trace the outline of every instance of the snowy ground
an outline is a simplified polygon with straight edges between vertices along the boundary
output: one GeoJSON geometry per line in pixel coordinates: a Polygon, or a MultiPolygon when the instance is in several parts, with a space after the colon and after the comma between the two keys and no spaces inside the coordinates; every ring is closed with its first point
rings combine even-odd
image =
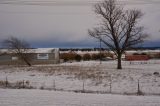
{"type": "Polygon", "coordinates": [[[77,91],[84,90],[88,92],[111,93],[109,92],[116,94],[125,94],[129,95],[131,94],[136,95],[137,90],[138,86],[138,81],[139,79],[140,89],[144,94],[149,95],[160,95],[160,75],[154,74],[156,72],[160,73],[160,60],[149,60],[151,61],[143,62],[144,61],[131,62],[123,61],[123,69],[121,70],[117,70],[116,67],[116,61],[110,61],[102,62],[102,64],[99,64],[99,61],[79,62],[69,63],[65,63],[58,65],[44,65],[28,67],[22,67],[4,66],[0,66],[0,87],[4,88],[5,84],[3,83],[7,80],[10,84],[18,86],[23,80],[25,85],[31,86],[35,89],[44,89],[70,91],[77,91]]]}
{"type": "Polygon", "coordinates": [[[22,90],[14,89],[0,89],[0,106],[160,106],[160,97],[156,96],[133,96],[106,94],[88,94],[82,93],[64,92],[53,91],[41,90],[26,90],[20,89],[22,90]]]}
{"type": "Polygon", "coordinates": [[[160,60],[152,60],[145,62],[142,61],[130,62],[122,61],[123,66],[123,70],[116,70],[116,61],[110,61],[102,62],[102,64],[99,64],[99,61],[81,62],[68,63],[64,63],[59,65],[42,65],[29,67],[23,66],[25,67],[5,66],[0,66],[0,106],[160,106],[160,75],[157,73],[160,73],[160,60]],[[136,96],[138,85],[138,81],[139,79],[140,90],[143,92],[144,96],[136,96]],[[33,87],[33,89],[14,89],[17,88],[22,88],[22,81],[24,85],[33,87]],[[91,92],[89,93],[74,93],[80,91],[91,92]],[[8,81],[6,89],[6,80],[8,81]],[[43,88],[45,90],[39,90],[43,88]],[[54,91],[58,89],[60,91],[54,91]],[[96,94],[100,92],[102,94],[96,94]]]}

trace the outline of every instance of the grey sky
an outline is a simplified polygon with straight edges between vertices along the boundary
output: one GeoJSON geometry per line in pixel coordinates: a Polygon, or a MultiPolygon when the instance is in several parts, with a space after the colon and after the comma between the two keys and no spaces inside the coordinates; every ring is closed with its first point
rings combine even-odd
{"type": "MultiPolygon", "coordinates": [[[[88,29],[93,27],[98,24],[97,18],[93,11],[93,8],[91,4],[95,3],[95,0],[85,1],[87,0],[58,0],[51,0],[47,2],[44,0],[0,0],[0,3],[11,3],[9,4],[0,4],[0,41],[7,38],[9,36],[15,36],[21,38],[19,39],[24,39],[31,43],[35,47],[72,47],[91,46],[92,44],[95,45],[93,39],[88,36],[87,31],[88,29]],[[20,3],[19,1],[26,1],[20,3]],[[39,5],[32,5],[36,3],[39,5]]],[[[127,8],[138,8],[142,10],[145,14],[142,20],[141,19],[141,23],[146,29],[146,31],[153,35],[149,39],[153,41],[156,40],[156,41],[160,39],[160,26],[159,22],[160,14],[160,0],[138,0],[140,1],[132,0],[121,0],[121,3],[126,5],[127,8]]]]}

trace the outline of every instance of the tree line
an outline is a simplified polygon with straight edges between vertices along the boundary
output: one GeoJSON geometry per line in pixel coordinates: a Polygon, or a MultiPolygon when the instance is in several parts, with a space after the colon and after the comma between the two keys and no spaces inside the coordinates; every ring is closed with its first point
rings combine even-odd
{"type": "Polygon", "coordinates": [[[63,59],[65,62],[70,61],[79,61],[84,60],[82,61],[96,60],[102,60],[108,57],[113,58],[113,54],[109,53],[94,53],[92,54],[86,53],[82,55],[74,53],[61,53],[60,55],[60,59],[63,59]]]}

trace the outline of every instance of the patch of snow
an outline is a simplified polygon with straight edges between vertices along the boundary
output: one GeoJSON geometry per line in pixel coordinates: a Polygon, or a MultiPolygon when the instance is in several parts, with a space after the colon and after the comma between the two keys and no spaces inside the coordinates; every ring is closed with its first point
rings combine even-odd
{"type": "Polygon", "coordinates": [[[89,94],[81,93],[63,92],[52,91],[38,90],[23,90],[13,89],[15,90],[9,89],[0,89],[0,106],[160,106],[160,97],[156,96],[125,96],[121,95],[103,94],[89,94]]]}

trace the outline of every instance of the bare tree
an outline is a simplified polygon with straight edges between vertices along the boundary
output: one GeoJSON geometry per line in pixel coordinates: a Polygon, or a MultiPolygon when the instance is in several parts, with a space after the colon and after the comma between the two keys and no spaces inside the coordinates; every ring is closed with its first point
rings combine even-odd
{"type": "Polygon", "coordinates": [[[12,36],[8,38],[9,39],[4,40],[3,45],[4,43],[4,46],[8,48],[9,52],[11,52],[11,53],[16,55],[18,58],[19,59],[26,63],[28,66],[31,66],[31,62],[30,64],[31,58],[29,54],[30,48],[29,50],[30,46],[29,43],[23,40],[21,40],[15,37],[12,36]]]}
{"type": "Polygon", "coordinates": [[[117,65],[117,69],[122,69],[121,60],[122,55],[125,51],[127,49],[137,44],[142,43],[147,36],[147,34],[144,34],[143,31],[143,27],[137,25],[138,20],[143,16],[142,12],[139,10],[134,9],[132,10],[125,10],[122,5],[117,5],[115,0],[106,0],[104,1],[96,4],[94,8],[95,8],[95,13],[99,16],[100,16],[102,22],[101,22],[99,27],[93,28],[92,30],[88,30],[89,35],[93,37],[102,41],[105,45],[109,47],[109,49],[113,51],[117,57],[118,61],[117,65]]]}

